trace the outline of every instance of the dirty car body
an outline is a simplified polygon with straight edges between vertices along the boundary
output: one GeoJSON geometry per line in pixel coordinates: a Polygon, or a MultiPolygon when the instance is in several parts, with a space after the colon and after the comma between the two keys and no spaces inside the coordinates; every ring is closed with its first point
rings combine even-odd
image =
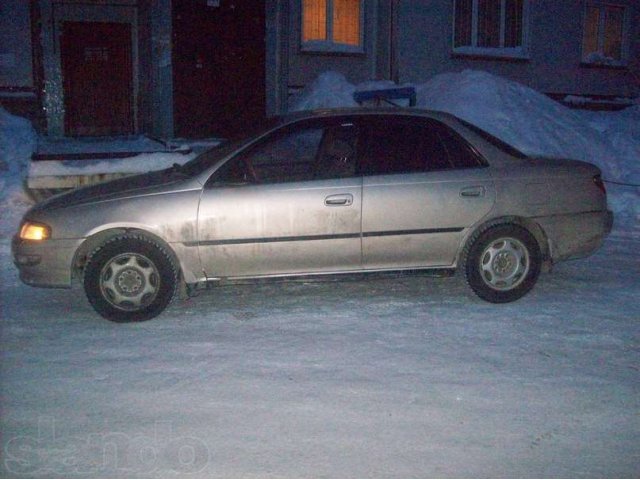
{"type": "Polygon", "coordinates": [[[69,192],[36,205],[25,216],[13,243],[14,260],[25,284],[42,287],[70,287],[75,279],[83,282],[89,300],[100,314],[114,321],[138,321],[154,317],[165,308],[181,285],[196,286],[219,281],[404,270],[455,269],[463,271],[472,289],[483,299],[497,303],[517,300],[533,287],[542,268],[554,262],[589,255],[598,248],[611,229],[612,220],[599,170],[591,164],[571,160],[528,157],[481,130],[449,114],[417,110],[361,109],[305,113],[286,117],[249,138],[211,150],[183,166],[122,179],[69,192]]]}

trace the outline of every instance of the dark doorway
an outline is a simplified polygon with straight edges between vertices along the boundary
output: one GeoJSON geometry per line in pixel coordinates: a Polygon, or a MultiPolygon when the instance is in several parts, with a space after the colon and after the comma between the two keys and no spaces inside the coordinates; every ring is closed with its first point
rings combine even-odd
{"type": "Polygon", "coordinates": [[[133,133],[132,92],[131,26],[129,24],[92,22],[65,22],[62,27],[61,50],[65,113],[65,135],[83,136],[124,135],[133,133]]]}
{"type": "Polygon", "coordinates": [[[174,122],[176,135],[188,137],[220,136],[230,137],[249,128],[265,119],[265,0],[175,0],[173,4],[174,52],[174,122]]]}

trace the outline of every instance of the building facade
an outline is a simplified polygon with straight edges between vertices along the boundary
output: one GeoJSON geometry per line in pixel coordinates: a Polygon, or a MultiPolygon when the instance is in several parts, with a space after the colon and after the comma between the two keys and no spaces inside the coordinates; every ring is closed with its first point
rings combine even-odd
{"type": "Polygon", "coordinates": [[[292,97],[326,69],[342,72],[351,82],[386,79],[401,83],[420,82],[440,73],[479,69],[515,80],[558,99],[569,95],[608,100],[632,99],[640,94],[640,2],[636,0],[3,0],[0,4],[0,101],[7,110],[30,118],[41,132],[55,136],[86,136],[146,134],[165,138],[233,135],[270,115],[286,113],[292,97]]]}
{"type": "Polygon", "coordinates": [[[633,98],[640,94],[640,2],[636,0],[377,0],[370,1],[342,0],[303,0],[296,2],[283,2],[280,7],[288,10],[280,16],[290,22],[282,30],[283,59],[290,93],[306,85],[323,70],[332,69],[343,73],[354,83],[371,79],[389,79],[399,82],[423,82],[436,74],[473,69],[482,70],[511,79],[558,98],[569,95],[610,98],[620,97],[633,98]],[[352,11],[351,30],[360,33],[355,42],[331,38],[331,16],[344,9],[348,4],[352,11]],[[323,33],[305,32],[305,26],[315,22],[325,23],[323,33]],[[316,4],[326,7],[329,14],[316,14],[316,4]],[[308,34],[323,37],[322,41],[309,41],[308,34]]]}

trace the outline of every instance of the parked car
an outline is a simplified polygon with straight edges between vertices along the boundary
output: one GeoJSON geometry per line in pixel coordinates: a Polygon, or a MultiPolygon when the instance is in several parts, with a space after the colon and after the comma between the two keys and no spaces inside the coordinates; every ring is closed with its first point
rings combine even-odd
{"type": "Polygon", "coordinates": [[[598,248],[611,229],[612,219],[599,169],[581,161],[529,157],[478,128],[448,114],[410,109],[357,109],[296,114],[275,122],[256,135],[206,152],[185,165],[78,189],[37,204],[27,213],[13,242],[13,256],[23,282],[33,286],[69,288],[75,280],[82,282],[90,304],[105,318],[118,322],[147,320],[163,312],[181,286],[192,287],[220,281],[405,270],[444,269],[463,271],[472,290],[483,300],[496,303],[516,301],[532,289],[542,268],[554,262],[588,255],[598,248]]]}

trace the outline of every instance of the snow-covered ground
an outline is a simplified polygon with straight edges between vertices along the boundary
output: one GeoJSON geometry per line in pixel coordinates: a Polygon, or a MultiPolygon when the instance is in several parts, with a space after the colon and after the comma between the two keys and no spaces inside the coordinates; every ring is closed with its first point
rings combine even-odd
{"type": "MultiPolygon", "coordinates": [[[[185,302],[177,300],[161,317],[143,324],[115,325],[95,315],[81,290],[37,290],[21,284],[11,263],[9,238],[28,203],[20,187],[36,138],[27,123],[0,110],[0,317],[0,476],[37,476],[374,477],[639,477],[640,473],[640,248],[638,188],[607,184],[617,216],[615,231],[591,258],[558,264],[552,273],[542,275],[534,291],[516,303],[495,306],[474,298],[461,278],[401,277],[330,283],[289,283],[218,287],[185,302]]],[[[439,105],[510,141],[527,123],[537,127],[521,139],[520,149],[528,141],[547,152],[567,156],[581,152],[601,167],[610,181],[637,183],[639,138],[638,107],[621,113],[583,113],[552,106],[527,89],[479,72],[467,72],[432,81],[432,88],[465,97],[439,105]],[[484,82],[489,101],[481,99],[473,82],[484,82]],[[593,152],[587,139],[593,134],[593,152]]],[[[326,106],[346,91],[380,85],[353,86],[334,74],[326,74],[300,99],[297,107],[326,106]]],[[[425,87],[418,86],[419,102],[426,102],[425,87]]]]}
{"type": "Polygon", "coordinates": [[[514,304],[492,305],[473,298],[460,278],[410,277],[334,283],[282,284],[217,288],[185,302],[178,302],[154,322],[116,326],[94,314],[81,291],[38,290],[20,284],[10,263],[8,244],[0,244],[2,294],[1,417],[3,475],[20,476],[386,477],[637,477],[640,473],[640,291],[638,260],[639,241],[613,237],[592,259],[565,263],[544,276],[531,294],[514,304]]]}

